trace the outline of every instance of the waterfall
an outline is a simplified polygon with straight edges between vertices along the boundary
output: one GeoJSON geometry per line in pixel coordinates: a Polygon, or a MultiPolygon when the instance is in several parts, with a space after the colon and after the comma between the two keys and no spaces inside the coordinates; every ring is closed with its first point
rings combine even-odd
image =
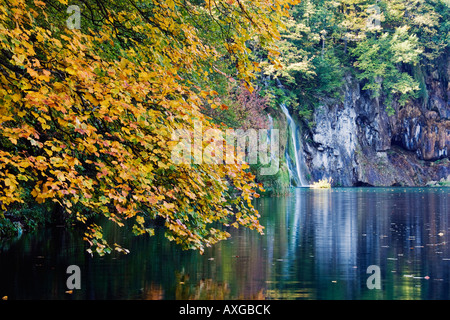
{"type": "MultiPolygon", "coordinates": [[[[267,133],[267,145],[270,145],[271,141],[272,131],[274,128],[273,118],[272,118],[270,114],[267,114],[269,121],[269,129],[267,133]]],[[[271,151],[270,160],[272,161],[275,159],[276,155],[274,151],[272,149],[271,151]]]]}
{"type": "Polygon", "coordinates": [[[288,110],[284,103],[280,105],[280,106],[287,119],[288,124],[290,128],[290,137],[287,144],[285,155],[289,171],[290,179],[295,181],[295,186],[300,187],[307,186],[303,177],[301,168],[304,162],[303,159],[303,153],[300,149],[301,143],[299,137],[299,130],[296,124],[290,115],[288,110]],[[289,152],[289,147],[291,143],[294,151],[294,159],[291,159],[289,152]]]}

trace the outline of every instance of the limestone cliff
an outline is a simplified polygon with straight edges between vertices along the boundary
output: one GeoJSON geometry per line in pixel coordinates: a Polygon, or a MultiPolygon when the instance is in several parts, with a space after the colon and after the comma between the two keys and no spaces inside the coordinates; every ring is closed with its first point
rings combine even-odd
{"type": "Polygon", "coordinates": [[[368,92],[362,91],[362,84],[350,76],[346,77],[343,85],[344,97],[343,102],[335,103],[324,100],[314,111],[314,126],[310,129],[304,128],[304,138],[303,149],[308,172],[306,173],[310,181],[316,181],[324,177],[332,177],[334,185],[347,186],[361,185],[384,186],[400,185],[409,186],[423,186],[432,181],[450,181],[450,83],[450,63],[448,58],[442,70],[428,72],[428,75],[423,77],[423,97],[403,106],[394,101],[393,106],[396,114],[388,115],[383,97],[372,99],[368,92]]]}

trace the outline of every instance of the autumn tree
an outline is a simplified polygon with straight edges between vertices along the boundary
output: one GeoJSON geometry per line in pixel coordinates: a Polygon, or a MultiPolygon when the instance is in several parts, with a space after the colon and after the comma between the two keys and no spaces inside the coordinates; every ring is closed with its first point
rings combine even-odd
{"type": "MultiPolygon", "coordinates": [[[[187,248],[200,250],[228,237],[229,233],[222,226],[243,226],[262,231],[257,212],[251,203],[257,187],[245,164],[210,165],[205,163],[174,165],[171,161],[171,150],[176,142],[171,137],[176,129],[192,130],[194,121],[200,121],[205,129],[216,127],[201,111],[205,105],[220,103],[220,97],[212,84],[214,79],[225,79],[232,73],[252,92],[251,82],[259,65],[250,58],[249,41],[257,42],[263,47],[269,46],[278,36],[280,17],[287,15],[290,1],[243,0],[211,1],[187,1],[183,0],[149,1],[120,0],[110,1],[82,1],[79,6],[81,19],[80,28],[68,28],[67,0],[40,1],[10,0],[0,2],[0,204],[3,211],[26,201],[42,205],[53,204],[86,225],[85,239],[90,245],[89,252],[108,253],[115,249],[121,252],[120,244],[111,244],[104,238],[101,227],[88,218],[93,215],[106,217],[109,222],[122,226],[130,220],[133,234],[154,234],[148,222],[158,218],[164,221],[167,238],[187,248]]],[[[276,61],[275,51],[270,60],[276,61]]]]}

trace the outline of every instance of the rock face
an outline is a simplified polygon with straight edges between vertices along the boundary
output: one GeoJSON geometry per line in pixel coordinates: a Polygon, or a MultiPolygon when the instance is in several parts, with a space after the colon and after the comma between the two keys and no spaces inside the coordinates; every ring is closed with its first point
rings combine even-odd
{"type": "Polygon", "coordinates": [[[392,106],[395,110],[395,115],[388,116],[383,99],[371,99],[367,92],[361,91],[361,85],[354,79],[346,77],[344,88],[344,101],[340,103],[322,103],[314,112],[315,127],[305,134],[304,151],[310,181],[316,181],[325,177],[332,177],[334,185],[347,186],[361,185],[384,186],[400,185],[409,186],[423,186],[430,182],[450,178],[450,83],[450,68],[446,68],[443,73],[432,72],[425,80],[427,96],[423,101],[411,103],[401,106],[394,101],[392,106]]]}

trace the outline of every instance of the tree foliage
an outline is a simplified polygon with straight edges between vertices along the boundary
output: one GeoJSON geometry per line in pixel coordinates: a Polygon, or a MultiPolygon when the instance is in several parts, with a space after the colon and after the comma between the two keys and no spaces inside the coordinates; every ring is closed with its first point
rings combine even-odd
{"type": "Polygon", "coordinates": [[[260,96],[260,89],[256,88],[251,93],[248,89],[241,85],[232,84],[227,87],[226,96],[222,99],[223,103],[219,107],[215,105],[211,108],[207,108],[205,112],[214,122],[223,123],[228,127],[245,130],[252,129],[268,129],[270,125],[265,110],[269,104],[268,98],[260,96]]]}
{"type": "MultiPolygon", "coordinates": [[[[257,210],[251,205],[257,187],[245,164],[226,165],[186,164],[175,166],[171,163],[172,132],[177,129],[192,130],[194,121],[200,121],[205,128],[216,126],[200,111],[220,98],[213,84],[216,79],[223,81],[231,75],[243,81],[250,91],[257,63],[251,60],[249,41],[267,48],[279,35],[277,30],[292,1],[248,1],[244,0],[204,1],[169,0],[165,1],[103,0],[81,1],[81,29],[68,29],[67,0],[40,1],[9,0],[0,2],[0,205],[4,211],[16,203],[30,202],[57,205],[86,226],[85,238],[94,250],[101,254],[122,249],[119,244],[110,245],[104,238],[101,227],[87,219],[92,214],[107,217],[110,222],[121,226],[131,220],[133,234],[153,234],[149,221],[160,218],[165,221],[166,237],[185,247],[200,250],[230,236],[221,226],[244,226],[262,232],[257,210]]],[[[276,60],[274,51],[271,60],[276,60]]]]}
{"type": "MultiPolygon", "coordinates": [[[[280,52],[279,67],[263,64],[265,74],[280,81],[291,94],[289,98],[292,108],[297,110],[302,117],[314,108],[321,101],[331,99],[340,100],[344,75],[355,75],[361,82],[364,90],[368,91],[372,97],[382,97],[389,110],[394,111],[389,105],[395,100],[402,104],[417,97],[422,86],[414,70],[425,69],[439,70],[442,66],[440,60],[445,59],[449,49],[449,15],[450,11],[448,1],[434,0],[395,0],[391,1],[353,0],[305,0],[291,10],[291,16],[286,18],[286,29],[281,32],[281,39],[277,42],[280,52]]],[[[269,90],[276,91],[277,84],[275,81],[269,90]]]]}
{"type": "Polygon", "coordinates": [[[357,77],[367,81],[363,89],[372,91],[372,96],[378,97],[383,91],[387,97],[387,103],[389,107],[394,95],[398,95],[399,103],[404,104],[410,97],[415,97],[415,93],[419,90],[419,85],[415,79],[405,71],[401,71],[397,66],[400,64],[407,64],[416,65],[419,61],[419,56],[422,52],[418,45],[418,39],[416,35],[408,35],[408,26],[397,28],[392,36],[387,33],[382,34],[378,39],[370,38],[361,42],[352,50],[352,54],[358,58],[355,64],[362,72],[357,77]]]}

